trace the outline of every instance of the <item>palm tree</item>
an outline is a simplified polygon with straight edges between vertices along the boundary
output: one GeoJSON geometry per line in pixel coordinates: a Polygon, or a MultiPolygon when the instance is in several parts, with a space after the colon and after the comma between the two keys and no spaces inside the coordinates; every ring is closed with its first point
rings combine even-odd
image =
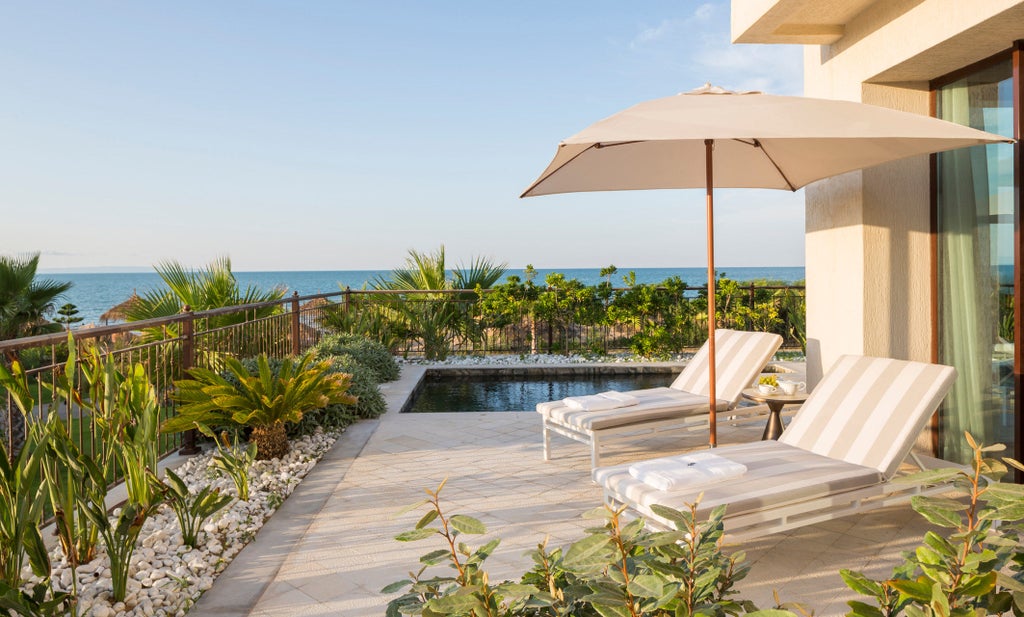
{"type": "MultiPolygon", "coordinates": [[[[128,322],[178,315],[186,305],[193,312],[226,307],[280,300],[285,296],[283,287],[265,291],[251,285],[242,290],[232,271],[229,257],[219,257],[202,269],[194,270],[188,269],[176,261],[164,261],[153,267],[167,288],[146,291],[125,309],[125,317],[128,322]]],[[[249,320],[267,317],[283,310],[277,304],[252,310],[215,316],[196,322],[196,329],[213,330],[243,323],[249,320]]],[[[161,340],[180,336],[180,323],[175,323],[160,327],[143,329],[143,339],[147,341],[161,340]]],[[[251,355],[253,350],[246,349],[245,336],[236,337],[234,352],[243,355],[251,355]]],[[[217,350],[207,349],[211,354],[217,350]]]]}
{"type": "MultiPolygon", "coordinates": [[[[220,257],[211,262],[205,269],[189,270],[175,260],[161,262],[153,267],[167,288],[148,291],[139,296],[138,301],[126,308],[126,321],[132,321],[177,315],[187,305],[192,312],[239,305],[279,300],[284,297],[285,290],[279,287],[265,292],[252,284],[242,290],[232,272],[230,258],[220,257]]],[[[273,314],[272,306],[262,312],[273,314]]],[[[245,320],[241,317],[237,317],[238,323],[245,320]]]]}
{"type": "MultiPolygon", "coordinates": [[[[72,287],[72,283],[37,279],[37,271],[40,253],[19,257],[0,256],[0,340],[4,340],[60,331],[61,325],[47,321],[47,317],[55,312],[57,299],[72,287]]],[[[0,421],[10,417],[9,435],[2,435],[12,443],[11,456],[17,456],[25,437],[25,419],[20,413],[8,413],[6,396],[1,396],[0,421]]],[[[0,356],[0,361],[8,367],[19,358],[16,351],[8,351],[0,356]]]]}
{"type": "Polygon", "coordinates": [[[497,264],[484,257],[474,258],[468,266],[459,266],[452,270],[450,279],[446,264],[445,248],[443,244],[434,253],[422,253],[411,248],[404,268],[395,269],[388,278],[378,277],[371,286],[379,290],[412,291],[440,291],[469,290],[462,293],[419,294],[411,295],[395,307],[413,334],[423,340],[425,356],[429,359],[442,359],[446,357],[456,336],[471,338],[475,335],[475,322],[465,309],[478,298],[474,290],[491,288],[504,274],[507,267],[506,263],[497,264]]]}
{"type": "MultiPolygon", "coordinates": [[[[40,254],[36,253],[21,257],[9,257],[0,255],[0,340],[4,340],[53,332],[58,332],[62,329],[59,324],[51,323],[46,319],[56,311],[57,300],[72,287],[72,283],[37,279],[37,271],[40,254]]],[[[15,359],[8,354],[7,360],[15,359]]]]}

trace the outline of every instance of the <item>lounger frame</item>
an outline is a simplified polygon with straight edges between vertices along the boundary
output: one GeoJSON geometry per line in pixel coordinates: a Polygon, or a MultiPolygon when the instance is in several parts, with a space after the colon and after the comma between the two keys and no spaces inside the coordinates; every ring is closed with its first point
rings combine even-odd
{"type": "MultiPolygon", "coordinates": [[[[601,447],[610,442],[631,440],[648,435],[658,434],[657,436],[688,433],[697,430],[707,430],[709,425],[709,413],[687,411],[674,418],[623,425],[616,427],[594,430],[572,425],[550,417],[544,417],[542,430],[543,444],[543,456],[545,461],[551,460],[551,433],[589,445],[591,452],[591,467],[600,467],[601,447]]],[[[770,411],[766,405],[736,407],[718,412],[721,422],[732,424],[766,420],[770,411]]],[[[788,407],[782,415],[789,416],[795,412],[796,407],[788,407]]]]}
{"type": "MultiPolygon", "coordinates": [[[[726,510],[724,522],[729,541],[743,541],[866,512],[890,506],[908,503],[913,496],[942,494],[950,491],[951,485],[947,484],[932,486],[889,481],[819,497],[782,503],[769,508],[744,512],[731,517],[726,510]]],[[[655,514],[650,508],[630,501],[606,488],[604,494],[605,504],[614,509],[627,508],[627,516],[641,515],[650,527],[663,530],[675,529],[671,523],[655,514]]],[[[922,470],[956,466],[950,462],[921,455],[911,454],[916,468],[900,475],[922,470]]]]}
{"type": "MultiPolygon", "coordinates": [[[[710,374],[708,363],[708,345],[704,344],[669,388],[693,396],[699,400],[685,403],[660,402],[657,409],[667,412],[659,418],[637,419],[613,426],[595,428],[574,423],[541,411],[546,402],[537,406],[542,415],[543,460],[551,459],[551,433],[591,446],[591,467],[600,466],[601,448],[606,442],[630,439],[655,434],[676,434],[709,427],[708,402],[710,374]]],[[[783,340],[778,334],[718,329],[716,335],[719,345],[716,363],[718,370],[717,413],[732,415],[732,421],[739,422],[767,416],[768,408],[763,406],[737,408],[742,390],[752,382],[781,346],[783,340]]],[[[623,407],[620,412],[624,418],[645,405],[641,391],[633,391],[642,397],[639,407],[623,407]]]]}

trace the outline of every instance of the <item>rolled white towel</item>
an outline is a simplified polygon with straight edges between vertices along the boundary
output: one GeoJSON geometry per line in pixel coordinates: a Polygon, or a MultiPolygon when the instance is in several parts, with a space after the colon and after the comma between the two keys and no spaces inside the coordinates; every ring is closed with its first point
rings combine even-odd
{"type": "Polygon", "coordinates": [[[607,410],[636,405],[639,403],[639,399],[629,394],[611,391],[593,395],[570,397],[562,399],[566,406],[574,409],[586,411],[598,411],[607,410]]]}
{"type": "Polygon", "coordinates": [[[656,489],[664,491],[675,490],[688,487],[715,483],[743,475],[748,469],[742,464],[709,452],[700,452],[680,456],[660,458],[633,464],[629,468],[630,475],[640,481],[656,489]]]}

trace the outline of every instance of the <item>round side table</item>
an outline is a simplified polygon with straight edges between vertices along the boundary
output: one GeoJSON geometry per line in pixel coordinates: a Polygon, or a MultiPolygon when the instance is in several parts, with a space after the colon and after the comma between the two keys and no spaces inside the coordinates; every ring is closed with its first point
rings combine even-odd
{"type": "Polygon", "coordinates": [[[743,397],[756,402],[765,404],[769,407],[770,413],[765,429],[762,435],[762,440],[777,440],[782,433],[784,428],[782,424],[780,414],[783,407],[788,404],[801,404],[806,400],[808,395],[806,391],[799,391],[792,395],[787,395],[780,392],[765,395],[756,388],[747,388],[742,391],[743,397]]]}

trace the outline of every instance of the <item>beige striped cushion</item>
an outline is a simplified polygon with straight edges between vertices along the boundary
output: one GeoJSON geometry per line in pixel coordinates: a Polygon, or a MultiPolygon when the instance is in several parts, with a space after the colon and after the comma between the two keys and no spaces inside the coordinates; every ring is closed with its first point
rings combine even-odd
{"type": "MultiPolygon", "coordinates": [[[[599,411],[586,411],[569,408],[560,401],[537,404],[537,410],[548,418],[566,425],[587,430],[599,430],[645,422],[668,419],[708,412],[708,396],[702,396],[665,387],[629,391],[641,401],[638,405],[599,411]]],[[[730,408],[729,402],[719,399],[718,410],[724,411],[730,408]]]]}
{"type": "Polygon", "coordinates": [[[694,501],[700,492],[704,492],[699,511],[703,516],[718,505],[728,505],[727,513],[732,516],[873,485],[883,481],[878,470],[814,454],[801,449],[771,441],[761,441],[745,444],[729,445],[716,449],[714,453],[747,466],[747,472],[742,476],[727,481],[674,491],[660,491],[637,480],[629,474],[627,465],[594,469],[593,476],[595,481],[625,501],[639,506],[642,511],[657,503],[681,510],[694,501]]]}
{"type": "Polygon", "coordinates": [[[955,368],[939,365],[850,355],[842,357],[817,386],[786,429],[779,441],[824,456],[878,469],[887,479],[894,474],[956,377],[955,368]]]}
{"type": "MultiPolygon", "coordinates": [[[[782,337],[776,334],[718,329],[716,333],[716,398],[728,401],[734,404],[739,400],[743,389],[750,386],[754,379],[782,344],[782,337]]],[[[708,355],[708,343],[705,344],[671,385],[671,388],[709,397],[710,377],[708,355]]]]}

